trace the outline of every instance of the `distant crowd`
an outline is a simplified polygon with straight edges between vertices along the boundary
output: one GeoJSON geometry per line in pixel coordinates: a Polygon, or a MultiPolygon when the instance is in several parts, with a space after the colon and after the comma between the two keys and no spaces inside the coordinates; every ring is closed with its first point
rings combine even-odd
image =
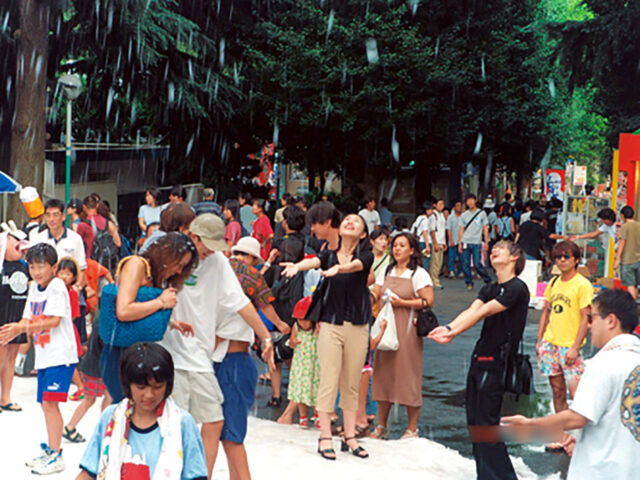
{"type": "Polygon", "coordinates": [[[613,472],[599,450],[603,444],[618,463],[617,479],[638,468],[636,399],[623,404],[631,410],[626,421],[615,423],[615,413],[640,361],[640,342],[631,334],[638,324],[635,303],[640,275],[640,228],[630,207],[622,208],[620,234],[616,233],[617,214],[609,208],[598,213],[602,226],[579,237],[593,239],[604,233],[618,239],[615,262],[629,293],[611,289],[594,298],[592,283],[577,272],[582,254],[575,242],[561,234],[558,200],[522,203],[507,195],[500,204],[468,195],[447,210],[444,200],[424,203],[415,221],[391,211],[385,198],[377,211],[375,198],[366,198],[359,212],[342,212],[325,199],[307,207],[304,198],[284,195],[279,206],[246,194],[217,203],[213,189],[205,189],[202,200],[189,205],[183,187],[175,186],[164,204],[158,189],[149,188],[138,214],[139,238],[127,239],[107,203],[97,193],[65,204],[55,198],[46,202],[42,213],[19,230],[13,222],[3,226],[0,247],[2,282],[0,289],[0,410],[21,411],[10,396],[14,370],[29,375],[28,350],[34,349],[38,400],[43,410],[48,437],[40,455],[26,464],[33,473],[50,474],[65,470],[61,442],[87,442],[77,427],[90,407],[102,396],[103,415],[89,438],[77,478],[156,478],[161,471],[167,478],[210,479],[220,444],[224,447],[231,480],[251,478],[244,441],[258,381],[272,386],[268,407],[285,407],[277,422],[319,428],[318,455],[335,462],[334,435],[340,438],[341,450],[365,460],[370,454],[359,441],[363,438],[388,439],[391,405],[405,406],[408,421],[401,439],[417,438],[422,395],[424,337],[443,345],[482,320],[483,328],[473,353],[467,379],[466,406],[479,478],[516,478],[502,438],[478,439],[472,427],[498,427],[507,373],[513,369],[525,326],[530,293],[519,276],[528,260],[546,260],[560,272],[547,285],[536,347],[540,372],[549,378],[557,414],[548,420],[512,417],[501,420],[513,436],[528,429],[561,431],[585,427],[582,437],[553,436],[549,450],[573,452],[569,478],[602,478],[583,474],[590,471],[613,472]],[[479,277],[484,283],[475,300],[447,325],[438,325],[434,289],[442,289],[442,276],[463,277],[469,291],[479,277]],[[600,371],[584,366],[580,351],[590,330],[593,344],[604,350],[594,358],[611,368],[600,371]],[[58,405],[68,399],[80,401],[71,419],[63,419],[58,405]],[[283,365],[290,371],[286,402],[283,393],[283,365]],[[265,363],[268,373],[259,376],[255,356],[265,363]],[[575,401],[568,408],[566,389],[575,401]]]}

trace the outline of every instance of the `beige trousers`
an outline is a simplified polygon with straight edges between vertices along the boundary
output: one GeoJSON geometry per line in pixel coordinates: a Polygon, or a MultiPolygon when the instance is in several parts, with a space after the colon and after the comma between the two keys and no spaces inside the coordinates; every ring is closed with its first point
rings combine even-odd
{"type": "Polygon", "coordinates": [[[439,277],[443,262],[444,252],[442,249],[438,250],[437,252],[432,249],[428,272],[433,282],[434,286],[440,285],[439,277]]]}
{"type": "Polygon", "coordinates": [[[369,338],[369,330],[368,325],[354,325],[345,321],[343,325],[334,325],[327,323],[321,323],[318,341],[318,351],[320,370],[320,377],[318,395],[316,407],[319,412],[333,412],[335,408],[335,403],[338,387],[340,388],[340,407],[347,411],[356,411],[358,407],[358,390],[361,373],[365,360],[369,338]]]}

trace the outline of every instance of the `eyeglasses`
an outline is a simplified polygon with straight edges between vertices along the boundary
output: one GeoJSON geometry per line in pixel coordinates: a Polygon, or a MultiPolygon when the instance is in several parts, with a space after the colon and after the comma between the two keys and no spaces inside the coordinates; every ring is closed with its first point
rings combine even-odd
{"type": "Polygon", "coordinates": [[[565,259],[563,260],[568,260],[573,257],[572,256],[568,254],[561,254],[553,256],[554,260],[565,259]]]}
{"type": "Polygon", "coordinates": [[[587,316],[587,321],[589,325],[591,325],[593,321],[593,318],[597,316],[602,318],[602,315],[598,313],[588,313],[587,316]]]}

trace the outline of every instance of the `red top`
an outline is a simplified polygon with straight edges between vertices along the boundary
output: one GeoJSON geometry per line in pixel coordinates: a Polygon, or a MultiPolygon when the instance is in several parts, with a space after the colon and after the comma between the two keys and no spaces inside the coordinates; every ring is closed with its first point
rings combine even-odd
{"type": "Polygon", "coordinates": [[[264,245],[264,241],[268,236],[273,235],[273,231],[268,217],[266,215],[262,215],[262,216],[256,219],[253,224],[253,231],[252,236],[258,240],[261,244],[260,253],[263,260],[267,260],[271,247],[271,240],[264,245]]]}
{"type": "Polygon", "coordinates": [[[90,258],[92,254],[94,240],[96,233],[96,228],[99,230],[104,230],[107,226],[107,221],[102,215],[88,215],[86,221],[81,221],[78,225],[77,232],[83,240],[85,247],[86,258],[90,258]]]}

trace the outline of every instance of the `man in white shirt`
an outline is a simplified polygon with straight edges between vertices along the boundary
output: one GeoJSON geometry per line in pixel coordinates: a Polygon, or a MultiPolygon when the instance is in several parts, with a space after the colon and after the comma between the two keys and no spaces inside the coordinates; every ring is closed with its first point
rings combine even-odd
{"type": "Polygon", "coordinates": [[[373,232],[380,224],[381,222],[379,213],[375,209],[376,202],[373,197],[369,197],[365,199],[365,208],[360,210],[358,213],[365,221],[367,225],[369,234],[373,232]]]}
{"type": "Polygon", "coordinates": [[[449,278],[454,278],[461,274],[461,266],[462,261],[461,256],[458,251],[459,234],[460,224],[460,219],[462,212],[462,201],[455,201],[454,205],[451,213],[447,219],[446,223],[447,237],[448,240],[449,262],[448,268],[449,272],[449,278]],[[456,267],[456,260],[458,260],[458,264],[456,267]]]}
{"type": "Polygon", "coordinates": [[[172,315],[175,319],[193,324],[193,337],[183,336],[178,330],[168,330],[162,341],[163,346],[171,353],[175,368],[173,398],[180,407],[188,411],[198,423],[202,423],[201,433],[210,478],[217,455],[219,441],[223,425],[223,395],[213,370],[213,355],[216,343],[216,328],[219,320],[237,313],[258,332],[263,341],[263,357],[267,359],[273,356],[271,337],[243,290],[223,251],[229,250],[224,238],[225,225],[223,221],[214,213],[204,213],[195,218],[190,224],[189,233],[199,253],[200,263],[177,296],[177,303],[172,315]]]}
{"type": "Polygon", "coordinates": [[[476,270],[485,283],[491,283],[491,278],[482,263],[481,258],[481,253],[482,249],[488,249],[489,239],[489,227],[486,213],[477,207],[477,200],[475,194],[468,194],[465,200],[468,210],[461,215],[459,237],[458,251],[462,256],[462,267],[467,287],[470,291],[473,287],[473,278],[471,268],[471,256],[476,270]]]}
{"type": "Polygon", "coordinates": [[[570,237],[570,240],[575,241],[581,239],[593,239],[599,237],[602,233],[606,233],[603,245],[607,244],[610,237],[615,243],[616,233],[616,214],[614,210],[610,208],[602,208],[597,215],[602,223],[598,229],[594,231],[570,237]]]}
{"type": "Polygon", "coordinates": [[[443,288],[440,282],[439,278],[444,256],[444,252],[447,248],[446,237],[446,221],[443,213],[444,207],[444,199],[438,199],[435,205],[435,209],[428,222],[428,226],[431,255],[428,272],[432,279],[435,288],[441,289],[443,288]]]}
{"type": "Polygon", "coordinates": [[[431,254],[431,249],[429,237],[429,219],[432,215],[434,210],[433,203],[429,201],[426,201],[422,204],[423,214],[418,216],[411,227],[411,231],[418,239],[420,248],[423,254],[423,268],[428,272],[431,254]]]}
{"type": "Polygon", "coordinates": [[[84,243],[80,235],[71,229],[67,228],[64,224],[66,216],[64,203],[56,199],[49,199],[45,205],[45,221],[48,229],[33,235],[31,241],[32,245],[39,243],[47,243],[55,248],[59,259],[66,257],[72,257],[78,264],[80,268],[76,284],[82,287],[86,284],[85,275],[85,271],[87,267],[84,243]]]}
{"type": "Polygon", "coordinates": [[[636,479],[640,468],[640,378],[640,340],[631,334],[638,325],[637,305],[630,294],[621,290],[606,290],[594,299],[589,321],[593,345],[601,350],[588,363],[577,389],[574,400],[569,409],[553,415],[530,419],[520,415],[502,418],[502,423],[509,431],[521,435],[526,439],[528,435],[557,434],[562,431],[579,430],[577,436],[567,441],[567,448],[575,444],[567,480],[636,479]]]}

